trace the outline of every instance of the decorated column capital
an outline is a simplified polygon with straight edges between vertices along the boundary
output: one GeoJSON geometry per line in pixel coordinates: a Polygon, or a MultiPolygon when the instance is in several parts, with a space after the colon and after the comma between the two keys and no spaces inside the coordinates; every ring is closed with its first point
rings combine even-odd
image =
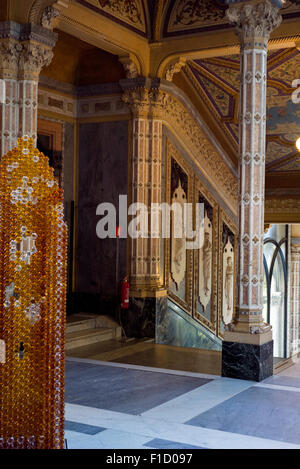
{"type": "Polygon", "coordinates": [[[226,12],[227,19],[236,26],[237,33],[241,42],[243,47],[251,46],[266,47],[271,32],[279,26],[282,20],[282,17],[279,12],[279,7],[274,5],[270,0],[262,0],[258,2],[252,1],[231,5],[226,12]]]}
{"type": "Polygon", "coordinates": [[[21,47],[21,52],[20,56],[18,74],[19,78],[29,80],[33,80],[38,81],[40,73],[43,68],[47,66],[51,63],[53,57],[53,53],[52,48],[47,45],[37,43],[29,41],[22,44],[21,47]]]}
{"type": "Polygon", "coordinates": [[[122,98],[124,102],[128,105],[134,117],[144,117],[162,119],[162,112],[167,106],[167,93],[160,88],[161,84],[159,79],[151,79],[140,77],[129,80],[121,80],[120,84],[124,92],[122,98]]]}
{"type": "Polygon", "coordinates": [[[0,40],[0,75],[2,79],[10,78],[14,78],[17,76],[20,56],[22,50],[22,46],[19,42],[12,38],[6,38],[0,40]]]}
{"type": "Polygon", "coordinates": [[[6,22],[0,22],[0,79],[4,80],[5,84],[6,94],[2,110],[2,118],[0,122],[0,156],[6,153],[15,146],[17,137],[25,135],[31,136],[34,140],[36,139],[37,129],[38,86],[39,76],[42,68],[50,64],[53,56],[52,50],[57,40],[57,34],[50,30],[36,24],[20,24],[10,21],[6,22]]]}
{"type": "Polygon", "coordinates": [[[4,22],[0,24],[0,74],[1,78],[31,79],[38,80],[39,75],[42,68],[50,64],[53,56],[52,50],[57,40],[57,34],[50,30],[35,24],[20,24],[12,22],[4,22]]]}

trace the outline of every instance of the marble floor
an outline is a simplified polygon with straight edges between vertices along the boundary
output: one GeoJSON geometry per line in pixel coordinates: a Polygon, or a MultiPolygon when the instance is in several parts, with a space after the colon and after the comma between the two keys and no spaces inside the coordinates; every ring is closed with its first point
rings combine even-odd
{"type": "Polygon", "coordinates": [[[111,362],[159,368],[175,370],[184,370],[188,372],[206,373],[220,375],[221,373],[221,351],[203,350],[192,348],[163,345],[156,344],[151,340],[130,340],[126,342],[116,340],[106,341],[95,344],[87,345],[82,347],[67,351],[67,355],[71,357],[86,358],[100,361],[111,362]]]}
{"type": "Polygon", "coordinates": [[[69,449],[242,449],[300,449],[300,361],[276,375],[260,383],[230,379],[211,374],[154,368],[139,365],[100,361],[84,358],[68,357],[66,368],[66,436],[69,449]]]}

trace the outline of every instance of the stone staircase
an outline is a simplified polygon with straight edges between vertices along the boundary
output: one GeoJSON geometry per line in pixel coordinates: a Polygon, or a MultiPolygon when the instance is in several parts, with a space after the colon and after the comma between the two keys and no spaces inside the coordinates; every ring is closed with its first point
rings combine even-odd
{"type": "Polygon", "coordinates": [[[102,315],[96,315],[85,313],[79,313],[71,316],[67,318],[66,337],[66,351],[85,346],[115,339],[121,339],[122,334],[121,327],[110,317],[102,315]]]}

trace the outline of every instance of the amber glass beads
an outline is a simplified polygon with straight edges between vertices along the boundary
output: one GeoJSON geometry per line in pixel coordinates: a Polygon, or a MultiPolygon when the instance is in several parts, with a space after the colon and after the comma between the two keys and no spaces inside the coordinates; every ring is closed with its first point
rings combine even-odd
{"type": "Polygon", "coordinates": [[[54,177],[47,158],[34,147],[32,138],[18,139],[17,147],[2,157],[0,164],[0,337],[5,343],[5,360],[0,363],[0,448],[31,448],[52,449],[64,447],[64,347],[65,325],[66,271],[67,232],[63,211],[63,194],[54,177]]]}

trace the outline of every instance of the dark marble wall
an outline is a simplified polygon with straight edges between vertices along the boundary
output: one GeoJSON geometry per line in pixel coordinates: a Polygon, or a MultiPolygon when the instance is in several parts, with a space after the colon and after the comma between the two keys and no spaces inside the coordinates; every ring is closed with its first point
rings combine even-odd
{"type": "Polygon", "coordinates": [[[128,337],[145,338],[143,337],[155,338],[155,329],[156,315],[166,308],[167,302],[167,297],[161,298],[132,298],[131,296],[130,301],[129,309],[122,311],[121,315],[122,325],[128,337]]]}
{"type": "Polygon", "coordinates": [[[65,121],[64,126],[63,162],[63,178],[64,194],[64,198],[65,202],[70,203],[73,199],[73,190],[74,156],[74,125],[65,121]]]}
{"type": "Polygon", "coordinates": [[[223,341],[222,348],[222,376],[225,377],[257,381],[261,381],[273,375],[273,341],[271,341],[261,345],[257,345],[229,342],[223,341]]]}
{"type": "MultiPolygon", "coordinates": [[[[128,182],[128,121],[92,123],[81,124],[79,130],[79,183],[76,266],[77,276],[77,304],[79,309],[92,312],[110,313],[114,308],[114,303],[116,296],[116,253],[117,239],[99,239],[96,234],[96,226],[101,217],[96,215],[96,207],[103,202],[108,202],[114,204],[118,214],[119,194],[127,194],[128,182]]],[[[120,239],[120,262],[119,276],[121,280],[126,274],[126,239],[120,239]]]]}

